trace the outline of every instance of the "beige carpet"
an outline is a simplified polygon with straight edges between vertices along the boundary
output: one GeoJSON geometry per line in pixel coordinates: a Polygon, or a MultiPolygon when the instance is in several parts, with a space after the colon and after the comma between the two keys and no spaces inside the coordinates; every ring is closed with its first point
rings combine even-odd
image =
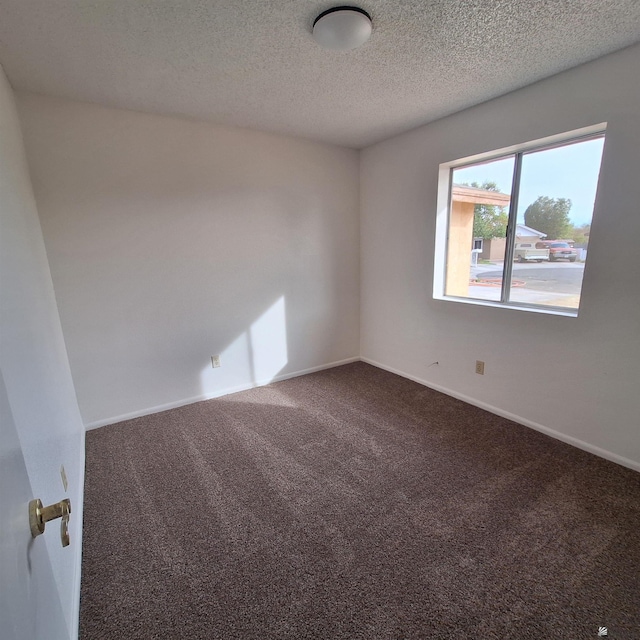
{"type": "Polygon", "coordinates": [[[600,625],[608,627],[610,639],[640,639],[640,475],[404,379],[362,363],[349,365],[88,432],[81,621],[82,640],[185,639],[418,639],[596,639],[600,625]]]}

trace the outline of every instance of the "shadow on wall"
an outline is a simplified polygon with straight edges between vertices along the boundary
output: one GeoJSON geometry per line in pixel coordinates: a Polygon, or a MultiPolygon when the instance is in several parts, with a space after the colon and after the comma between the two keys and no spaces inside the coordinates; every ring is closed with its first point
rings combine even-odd
{"type": "Polygon", "coordinates": [[[357,355],[358,343],[358,293],[357,156],[354,152],[245,131],[27,96],[20,101],[26,141],[49,261],[73,378],[83,420],[90,428],[271,380],[274,376],[302,371],[357,355]],[[221,355],[221,368],[212,370],[210,356],[221,355]]]}
{"type": "MultiPolygon", "coordinates": [[[[251,383],[257,385],[270,383],[288,363],[287,334],[285,299],[283,295],[252,324],[248,330],[243,332],[220,353],[221,363],[228,368],[224,393],[228,393],[235,388],[245,387],[247,383],[245,372],[249,370],[251,383]]],[[[200,376],[202,395],[209,399],[220,395],[220,370],[209,365],[203,369],[200,376]]]]}
{"type": "Polygon", "coordinates": [[[216,397],[255,385],[266,384],[280,374],[296,372],[345,358],[345,332],[339,308],[343,287],[340,248],[332,239],[331,216],[322,202],[299,193],[278,191],[220,195],[209,200],[209,207],[181,214],[179,229],[174,226],[175,206],[170,206],[165,216],[160,216],[161,201],[152,216],[145,208],[146,224],[140,221],[140,212],[110,217],[118,231],[98,225],[91,249],[77,259],[84,266],[66,277],[75,283],[68,295],[75,298],[75,304],[63,305],[66,322],[83,328],[68,341],[81,406],[90,427],[191,401],[216,397]],[[210,357],[220,355],[221,368],[212,368],[210,357]],[[113,234],[113,242],[106,242],[100,230],[113,234]],[[91,290],[92,305],[81,303],[91,290]],[[96,293],[96,281],[102,285],[96,293]],[[129,235],[131,242],[121,242],[129,235]]]}

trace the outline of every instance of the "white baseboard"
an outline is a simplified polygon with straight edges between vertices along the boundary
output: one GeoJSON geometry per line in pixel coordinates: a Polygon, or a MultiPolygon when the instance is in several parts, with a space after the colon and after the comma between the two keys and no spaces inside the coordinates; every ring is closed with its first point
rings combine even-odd
{"type": "Polygon", "coordinates": [[[576,438],[557,431],[518,415],[509,412],[456,391],[441,386],[362,356],[361,361],[416,382],[434,390],[438,391],[495,414],[540,432],[595,455],[636,471],[640,472],[640,463],[611,452],[576,438]]]}
{"type": "Polygon", "coordinates": [[[273,378],[243,384],[218,390],[213,393],[200,395],[164,404],[151,407],[105,419],[87,423],[84,429],[91,430],[104,426],[160,412],[194,403],[219,397],[280,381],[355,362],[361,359],[356,356],[310,368],[280,375],[273,378]]]}
{"type": "Polygon", "coordinates": [[[271,379],[261,380],[219,390],[214,393],[201,395],[147,408],[141,410],[86,424],[85,428],[89,430],[147,415],[164,411],[186,405],[227,395],[272,383],[347,364],[358,361],[362,361],[376,367],[406,378],[430,388],[540,432],[578,448],[636,471],[640,472],[640,463],[560,432],[528,419],[458,392],[365,357],[352,357],[322,365],[277,376],[271,379]]]}

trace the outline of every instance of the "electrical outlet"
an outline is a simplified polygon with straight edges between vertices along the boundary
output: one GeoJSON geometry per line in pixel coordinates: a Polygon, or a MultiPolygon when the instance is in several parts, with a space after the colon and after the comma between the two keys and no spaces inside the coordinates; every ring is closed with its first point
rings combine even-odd
{"type": "Polygon", "coordinates": [[[211,356],[212,368],[217,368],[221,366],[220,355],[215,355],[211,356]]]}
{"type": "Polygon", "coordinates": [[[484,375],[484,371],[485,365],[484,361],[481,361],[477,360],[476,362],[475,373],[477,374],[484,375]]]}

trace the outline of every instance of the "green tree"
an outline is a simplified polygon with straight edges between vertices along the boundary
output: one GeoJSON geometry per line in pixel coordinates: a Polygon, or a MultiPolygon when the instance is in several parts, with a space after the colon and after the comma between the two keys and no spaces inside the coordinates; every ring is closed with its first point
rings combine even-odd
{"type": "Polygon", "coordinates": [[[569,237],[574,240],[576,244],[584,245],[588,245],[589,238],[590,232],[590,223],[585,223],[578,226],[573,226],[571,231],[569,237]]]}
{"type": "MultiPolygon", "coordinates": [[[[508,214],[505,208],[497,205],[481,204],[475,204],[474,211],[473,238],[479,238],[488,239],[506,236],[506,231],[508,220],[508,214]]],[[[486,181],[481,184],[474,182],[467,186],[469,186],[490,191],[499,192],[496,182],[486,181]]]]}
{"type": "Polygon", "coordinates": [[[570,199],[566,198],[552,198],[545,196],[541,196],[526,209],[524,215],[524,219],[525,225],[546,234],[546,238],[550,240],[569,237],[573,228],[570,222],[569,213],[572,204],[570,199]]]}

